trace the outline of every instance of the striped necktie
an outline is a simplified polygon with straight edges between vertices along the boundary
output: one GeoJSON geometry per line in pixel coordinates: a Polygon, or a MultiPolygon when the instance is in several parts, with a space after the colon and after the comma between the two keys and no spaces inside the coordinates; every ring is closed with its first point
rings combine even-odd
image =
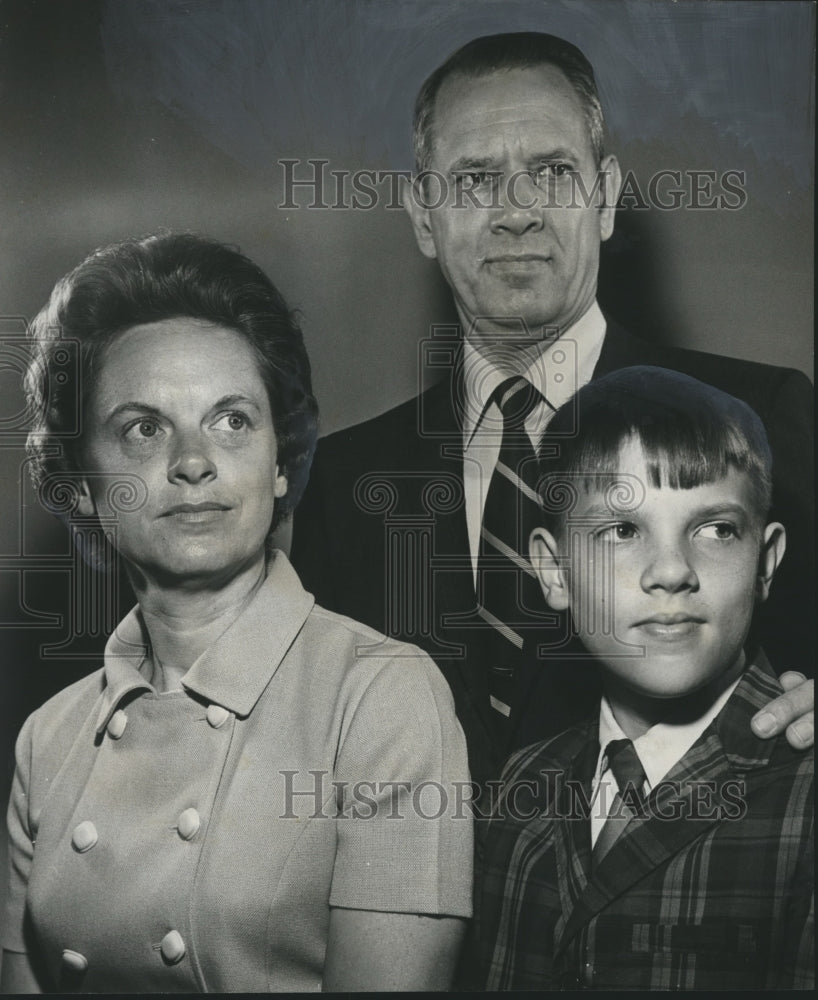
{"type": "Polygon", "coordinates": [[[519,377],[506,380],[495,390],[492,399],[500,408],[503,418],[503,435],[498,459],[489,487],[483,514],[478,561],[477,588],[478,612],[489,627],[481,640],[488,670],[490,700],[500,731],[505,731],[511,710],[515,680],[524,657],[524,644],[533,627],[541,623],[545,607],[539,584],[528,559],[528,541],[531,530],[540,523],[541,503],[536,493],[537,461],[531,441],[525,429],[525,421],[543,397],[525,378],[519,377]]]}
{"type": "Polygon", "coordinates": [[[606,747],[605,754],[608,766],[616,780],[619,789],[611,804],[609,815],[593,847],[592,856],[592,864],[595,869],[622,834],[629,821],[635,816],[642,815],[645,802],[643,787],[646,780],[646,774],[633,744],[629,739],[611,740],[606,747]]]}

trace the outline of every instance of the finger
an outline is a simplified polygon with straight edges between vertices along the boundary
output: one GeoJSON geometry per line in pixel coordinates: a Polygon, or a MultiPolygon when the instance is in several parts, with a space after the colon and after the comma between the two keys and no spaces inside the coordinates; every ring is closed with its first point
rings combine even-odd
{"type": "Polygon", "coordinates": [[[788,691],[804,682],[806,679],[805,675],[797,671],[787,671],[779,676],[779,681],[784,690],[788,691]]]}
{"type": "MultiPolygon", "coordinates": [[[[754,732],[763,739],[779,734],[792,724],[795,726],[802,721],[812,729],[814,724],[812,716],[814,705],[814,682],[809,680],[801,683],[774,699],[754,716],[751,723],[754,732]]],[[[798,729],[799,738],[808,738],[811,744],[812,738],[805,726],[798,729]]]]}
{"type": "Polygon", "coordinates": [[[813,746],[814,742],[814,716],[812,712],[787,727],[786,737],[789,744],[794,748],[800,750],[807,749],[813,746]]]}

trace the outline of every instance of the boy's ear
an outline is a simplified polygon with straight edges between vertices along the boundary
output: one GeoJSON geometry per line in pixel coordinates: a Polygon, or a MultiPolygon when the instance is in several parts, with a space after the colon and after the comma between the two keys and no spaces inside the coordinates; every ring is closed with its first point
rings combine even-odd
{"type": "Polygon", "coordinates": [[[553,535],[546,528],[538,527],[532,531],[529,542],[530,560],[539,580],[546,601],[553,610],[562,611],[569,607],[570,599],[566,577],[560,562],[557,543],[553,535]]]}
{"type": "Polygon", "coordinates": [[[84,476],[78,476],[75,481],[78,494],[77,509],[78,513],[84,516],[89,517],[96,514],[96,506],[92,496],[87,478],[84,476]]]}
{"type": "Polygon", "coordinates": [[[786,532],[784,526],[777,522],[772,522],[766,526],[763,534],[761,547],[756,585],[756,602],[763,602],[767,598],[775,572],[783,557],[786,549],[786,532]]]}

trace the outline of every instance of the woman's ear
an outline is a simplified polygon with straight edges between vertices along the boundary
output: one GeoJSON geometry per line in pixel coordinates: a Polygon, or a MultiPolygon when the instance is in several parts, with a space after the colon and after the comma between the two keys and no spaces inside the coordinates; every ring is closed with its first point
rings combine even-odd
{"type": "Polygon", "coordinates": [[[539,580],[546,602],[554,611],[564,611],[570,606],[570,598],[565,571],[561,564],[556,539],[547,529],[539,527],[532,531],[529,542],[530,560],[539,580]]]}
{"type": "Polygon", "coordinates": [[[276,473],[274,483],[274,498],[280,498],[286,495],[288,487],[288,480],[286,474],[280,472],[278,465],[276,465],[276,473]]]}
{"type": "Polygon", "coordinates": [[[786,532],[784,526],[777,522],[772,522],[765,527],[759,557],[758,572],[756,584],[756,602],[763,602],[767,598],[774,575],[784,555],[786,548],[786,532]]]}

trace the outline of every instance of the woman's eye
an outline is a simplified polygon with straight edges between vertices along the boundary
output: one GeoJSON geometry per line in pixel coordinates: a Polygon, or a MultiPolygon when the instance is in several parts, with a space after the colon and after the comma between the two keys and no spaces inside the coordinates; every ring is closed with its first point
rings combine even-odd
{"type": "Polygon", "coordinates": [[[729,522],[716,522],[699,528],[700,537],[708,538],[718,540],[728,540],[738,536],[738,531],[735,525],[729,522]]]}
{"type": "Polygon", "coordinates": [[[232,411],[222,415],[215,421],[213,426],[219,429],[233,431],[239,431],[243,430],[249,426],[249,421],[245,414],[238,411],[232,411]]]}

